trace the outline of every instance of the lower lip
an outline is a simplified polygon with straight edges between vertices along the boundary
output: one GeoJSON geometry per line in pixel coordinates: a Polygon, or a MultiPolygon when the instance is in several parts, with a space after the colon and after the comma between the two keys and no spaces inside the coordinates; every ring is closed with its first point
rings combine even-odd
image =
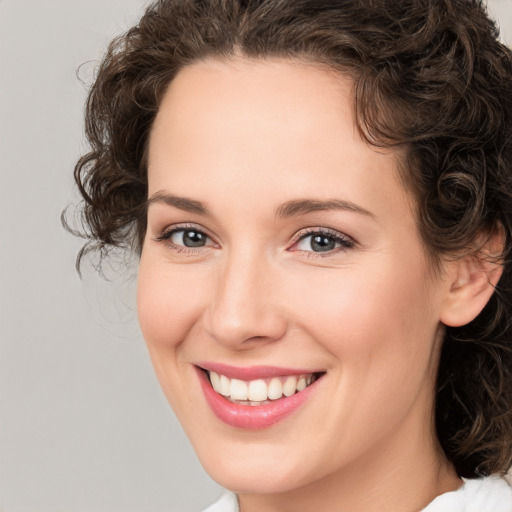
{"type": "Polygon", "coordinates": [[[267,428],[279,422],[289,416],[301,406],[311,395],[315,390],[320,379],[315,380],[312,384],[303,390],[289,397],[285,397],[268,403],[263,405],[253,406],[238,404],[230,401],[221,395],[214,391],[205,372],[197,368],[203,392],[205,396],[206,400],[216,417],[225,423],[236,428],[257,430],[267,428]]]}

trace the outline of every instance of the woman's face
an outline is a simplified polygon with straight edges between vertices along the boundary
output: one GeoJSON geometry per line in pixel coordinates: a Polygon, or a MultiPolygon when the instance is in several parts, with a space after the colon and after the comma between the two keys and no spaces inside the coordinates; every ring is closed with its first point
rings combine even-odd
{"type": "Polygon", "coordinates": [[[441,328],[439,320],[448,285],[431,271],[415,223],[414,203],[397,176],[398,154],[369,147],[359,136],[354,123],[350,80],[317,66],[282,60],[241,60],[205,61],[184,68],[169,86],[153,126],[149,149],[149,192],[148,227],[140,263],[138,302],[140,322],[160,384],[207,471],[221,484],[236,491],[271,492],[291,490],[372,461],[406,461],[432,445],[432,402],[441,328]]]}

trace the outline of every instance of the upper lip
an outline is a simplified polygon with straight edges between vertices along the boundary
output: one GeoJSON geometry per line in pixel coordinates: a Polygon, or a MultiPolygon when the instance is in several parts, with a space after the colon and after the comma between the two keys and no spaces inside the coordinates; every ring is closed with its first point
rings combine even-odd
{"type": "Polygon", "coordinates": [[[322,373],[326,370],[318,369],[292,368],[258,365],[246,367],[239,367],[217,362],[200,362],[195,365],[204,370],[213,371],[232,379],[237,379],[247,381],[283,376],[294,375],[306,375],[316,373],[322,373]]]}

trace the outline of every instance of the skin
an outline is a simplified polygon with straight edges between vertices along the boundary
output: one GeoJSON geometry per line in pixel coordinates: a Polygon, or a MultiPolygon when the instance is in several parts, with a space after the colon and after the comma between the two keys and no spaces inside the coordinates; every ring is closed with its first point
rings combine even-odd
{"type": "Polygon", "coordinates": [[[458,488],[462,483],[439,449],[433,426],[434,385],[444,324],[462,324],[480,311],[491,293],[480,274],[467,263],[442,262],[440,272],[433,272],[416,226],[415,203],[397,175],[398,153],[374,149],[361,139],[355,127],[350,80],[319,66],[286,60],[250,60],[238,58],[227,61],[206,60],[184,68],[169,86],[153,126],[149,149],[149,198],[165,194],[201,201],[209,215],[155,199],[148,208],[148,227],[139,267],[138,302],[140,324],[161,386],[208,473],[222,485],[238,493],[242,512],[319,510],[418,511],[439,494],[458,488]],[[312,397],[288,418],[264,430],[240,430],[220,422],[206,404],[194,366],[199,361],[213,361],[239,366],[265,365],[326,370],[312,397]],[[286,202],[305,199],[346,201],[360,209],[335,208],[278,216],[275,211],[286,202]],[[313,252],[306,228],[327,228],[353,243],[324,253],[313,252]],[[209,235],[205,247],[185,248],[179,232],[169,240],[159,240],[162,234],[184,225],[209,235]]]}

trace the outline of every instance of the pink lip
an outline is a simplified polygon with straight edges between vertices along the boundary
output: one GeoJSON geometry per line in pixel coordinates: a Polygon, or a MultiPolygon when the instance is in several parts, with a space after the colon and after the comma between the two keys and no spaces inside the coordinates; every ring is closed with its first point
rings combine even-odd
{"type": "Polygon", "coordinates": [[[323,372],[324,370],[289,368],[269,366],[236,367],[220,363],[208,362],[200,362],[195,365],[203,369],[212,371],[226,376],[231,379],[238,379],[246,381],[276,377],[294,375],[305,375],[323,372]]]}
{"type": "MultiPolygon", "coordinates": [[[[214,391],[209,381],[207,374],[199,368],[196,368],[204,395],[206,400],[213,412],[220,420],[229,425],[237,428],[257,430],[267,428],[275,424],[289,416],[303,404],[311,395],[316,390],[319,379],[303,390],[289,397],[284,397],[278,400],[272,401],[266,404],[257,406],[242,405],[231,402],[221,395],[214,391]]],[[[277,373],[276,375],[283,375],[283,373],[277,373]]],[[[307,371],[302,374],[312,373],[307,371]]],[[[261,373],[258,373],[261,379],[261,373]]],[[[299,373],[292,373],[296,375],[299,373]]]]}

